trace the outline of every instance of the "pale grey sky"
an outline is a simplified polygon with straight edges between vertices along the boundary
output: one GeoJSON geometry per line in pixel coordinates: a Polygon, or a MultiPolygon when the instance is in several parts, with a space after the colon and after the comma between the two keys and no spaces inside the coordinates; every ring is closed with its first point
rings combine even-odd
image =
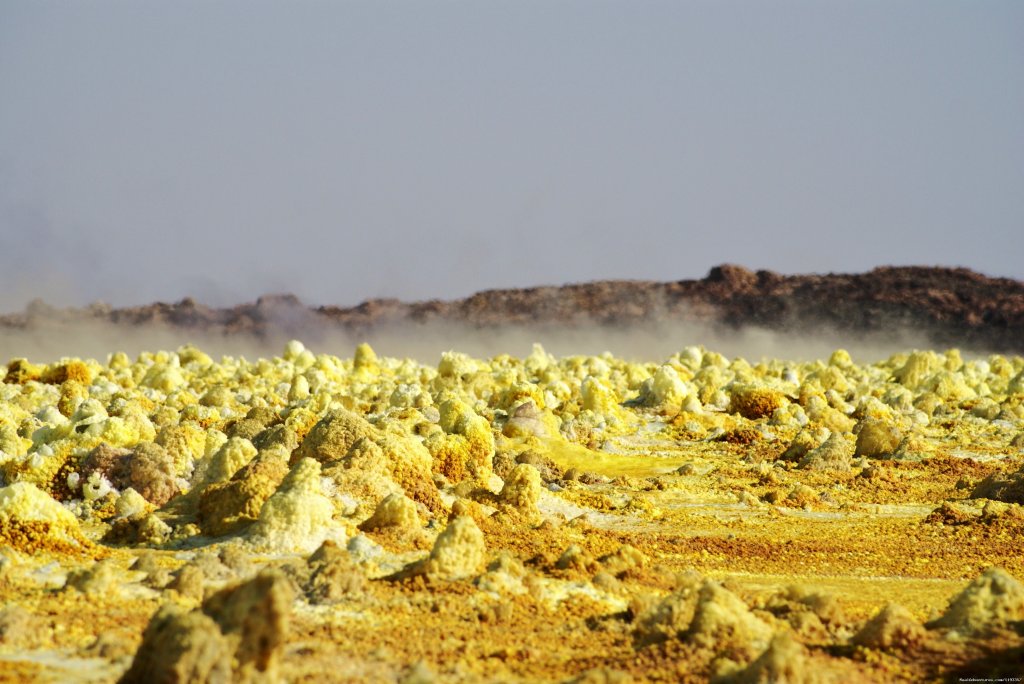
{"type": "Polygon", "coordinates": [[[961,264],[989,274],[1024,278],[1024,3],[964,1],[448,2],[0,2],[0,306],[11,311],[37,295],[64,306],[100,299],[119,305],[192,296],[216,304],[236,303],[269,291],[292,291],[311,303],[355,304],[368,297],[449,298],[482,289],[610,278],[676,279],[702,277],[711,265],[727,261],[787,272],[861,271],[882,264],[961,264]]]}

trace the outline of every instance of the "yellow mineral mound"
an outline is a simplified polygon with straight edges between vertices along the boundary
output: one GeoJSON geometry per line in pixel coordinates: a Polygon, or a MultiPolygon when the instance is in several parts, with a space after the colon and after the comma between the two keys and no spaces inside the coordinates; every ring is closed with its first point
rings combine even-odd
{"type": "Polygon", "coordinates": [[[484,535],[470,516],[462,516],[454,519],[437,538],[429,557],[422,567],[423,574],[440,579],[450,580],[463,579],[473,576],[482,570],[485,562],[486,550],[484,535]]]}
{"type": "Polygon", "coordinates": [[[822,669],[820,664],[812,662],[807,650],[787,632],[782,632],[774,637],[766,650],[746,668],[725,680],[733,684],[823,684],[839,681],[832,673],[822,669]]]}
{"type": "Polygon", "coordinates": [[[8,545],[21,552],[32,554],[40,552],[74,553],[82,550],[89,543],[82,537],[76,517],[59,503],[34,485],[26,482],[19,482],[0,489],[0,544],[8,545]]]}
{"type": "Polygon", "coordinates": [[[200,609],[186,611],[174,604],[165,604],[151,619],[130,667],[120,681],[125,684],[157,682],[229,682],[267,682],[279,680],[278,670],[282,648],[288,635],[293,596],[289,581],[279,574],[265,571],[252,580],[217,592],[205,601],[200,609]]]}
{"type": "Polygon", "coordinates": [[[534,466],[524,463],[519,463],[511,472],[505,482],[499,496],[500,501],[526,515],[535,514],[537,505],[541,494],[542,488],[541,478],[538,470],[534,466]]]}
{"type": "Polygon", "coordinates": [[[752,655],[765,647],[772,635],[771,627],[753,614],[740,598],[716,582],[709,580],[704,583],[700,590],[694,617],[687,633],[687,640],[702,647],[717,650],[734,650],[752,655]]]}
{"type": "Polygon", "coordinates": [[[404,495],[395,493],[387,496],[379,503],[371,517],[359,525],[360,530],[371,531],[387,528],[410,529],[418,528],[421,524],[415,503],[404,495]]]}
{"type": "Polygon", "coordinates": [[[318,548],[329,535],[344,540],[345,528],[332,524],[334,509],[333,504],[322,492],[320,478],[320,464],[312,459],[305,458],[299,461],[285,477],[275,493],[268,498],[261,509],[258,519],[250,531],[250,542],[257,548],[269,551],[296,551],[308,553],[318,548]]]}
{"type": "Polygon", "coordinates": [[[944,614],[938,619],[929,624],[929,627],[949,629],[963,635],[975,635],[982,634],[1016,621],[1024,620],[1024,585],[1001,568],[990,567],[953,599],[944,614]]]}
{"type": "Polygon", "coordinates": [[[879,649],[907,648],[918,644],[928,636],[922,625],[908,610],[897,604],[890,603],[869,620],[853,638],[853,644],[879,649]]]}
{"type": "Polygon", "coordinates": [[[729,408],[730,412],[739,414],[746,418],[753,420],[771,416],[774,411],[784,406],[787,401],[781,392],[770,388],[746,385],[740,385],[732,389],[729,408]]]}

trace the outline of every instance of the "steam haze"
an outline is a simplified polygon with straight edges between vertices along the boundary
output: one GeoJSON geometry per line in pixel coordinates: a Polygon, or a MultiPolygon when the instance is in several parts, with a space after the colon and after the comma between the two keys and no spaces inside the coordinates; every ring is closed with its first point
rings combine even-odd
{"type": "Polygon", "coordinates": [[[270,3],[266,2],[46,3],[6,1],[0,7],[0,310],[18,310],[36,296],[61,306],[104,300],[116,306],[192,296],[211,305],[233,304],[272,291],[291,291],[308,303],[354,304],[371,297],[452,298],[489,288],[614,278],[666,280],[700,277],[715,263],[732,262],[791,273],[865,270],[880,264],[962,265],[993,275],[1024,278],[1024,5],[1018,2],[708,2],[270,3]]]}
{"type": "Polygon", "coordinates": [[[215,358],[224,355],[258,358],[280,355],[289,338],[300,338],[312,351],[350,358],[359,342],[369,342],[378,355],[414,359],[427,364],[436,364],[444,351],[454,349],[482,359],[502,354],[525,357],[536,342],[557,357],[609,353],[635,362],[661,362],[688,345],[701,345],[732,358],[738,356],[752,361],[777,358],[793,361],[827,359],[833,350],[845,347],[858,362],[875,362],[903,350],[930,347],[926,338],[906,330],[888,334],[849,335],[822,328],[814,336],[749,327],[740,330],[695,322],[670,321],[614,328],[589,323],[570,327],[548,325],[483,328],[456,323],[400,324],[382,326],[363,333],[323,328],[274,326],[278,332],[264,338],[247,334],[222,334],[154,324],[143,326],[119,326],[96,322],[64,322],[53,320],[22,330],[5,331],[0,337],[0,359],[27,357],[36,362],[53,362],[65,357],[95,358],[103,364],[114,351],[124,351],[133,357],[141,351],[172,350],[186,344],[194,344],[215,358]]]}

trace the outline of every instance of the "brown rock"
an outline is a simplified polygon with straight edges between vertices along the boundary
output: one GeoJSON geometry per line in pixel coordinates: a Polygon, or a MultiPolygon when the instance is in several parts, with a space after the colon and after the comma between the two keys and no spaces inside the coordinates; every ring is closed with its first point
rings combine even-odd
{"type": "Polygon", "coordinates": [[[142,642],[129,669],[120,681],[124,683],[179,682],[277,682],[279,652],[287,635],[292,596],[289,582],[278,573],[268,571],[247,582],[219,591],[204,602],[201,608],[186,612],[175,605],[166,605],[159,610],[145,630],[142,642]]]}
{"type": "Polygon", "coordinates": [[[922,624],[914,618],[912,614],[900,605],[890,603],[869,620],[853,638],[854,644],[877,649],[906,649],[916,645],[926,638],[927,634],[922,624]]]}
{"type": "Polygon", "coordinates": [[[200,493],[198,508],[198,521],[204,533],[214,536],[231,534],[254,522],[258,517],[261,507],[282,482],[289,469],[287,452],[278,447],[258,454],[227,482],[212,484],[200,493]]]}

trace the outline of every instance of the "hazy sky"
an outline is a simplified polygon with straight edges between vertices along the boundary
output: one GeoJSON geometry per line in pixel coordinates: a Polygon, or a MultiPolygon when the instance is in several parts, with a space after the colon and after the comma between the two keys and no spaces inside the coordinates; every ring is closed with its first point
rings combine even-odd
{"type": "Polygon", "coordinates": [[[787,272],[860,271],[882,264],[960,264],[986,273],[1024,278],[1024,2],[881,1],[877,2],[526,2],[0,2],[0,305],[11,311],[37,295],[63,305],[102,299],[117,305],[191,296],[216,304],[235,303],[269,291],[292,291],[311,303],[355,304],[368,297],[449,298],[481,289],[609,278],[673,279],[702,277],[711,265],[726,261],[787,272]]]}

